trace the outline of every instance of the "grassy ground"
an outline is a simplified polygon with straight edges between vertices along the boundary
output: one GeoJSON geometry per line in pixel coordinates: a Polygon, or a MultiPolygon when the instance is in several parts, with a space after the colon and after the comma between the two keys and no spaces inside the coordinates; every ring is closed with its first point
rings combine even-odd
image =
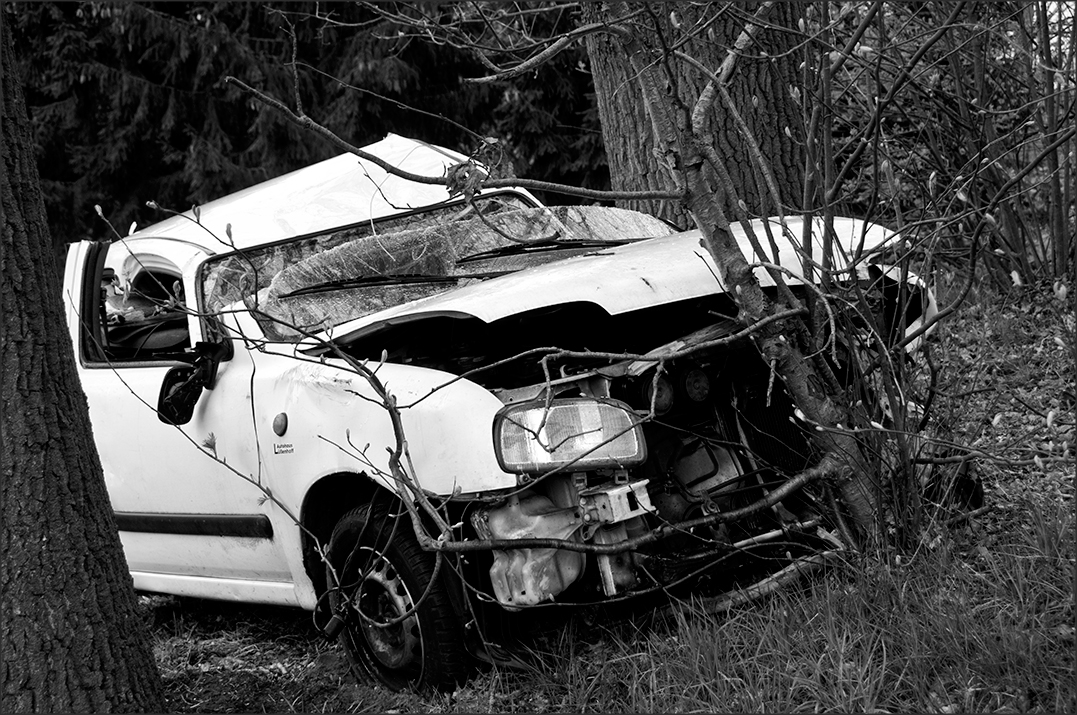
{"type": "Polygon", "coordinates": [[[1045,286],[1003,296],[980,296],[938,334],[934,354],[942,373],[939,411],[963,441],[989,455],[980,464],[990,511],[955,527],[930,526],[920,550],[887,563],[844,563],[822,577],[720,616],[694,612],[689,605],[658,617],[649,612],[618,621],[593,612],[561,619],[534,648],[539,652],[532,671],[489,670],[453,693],[427,697],[391,693],[354,682],[339,646],[321,641],[304,612],[154,596],[142,597],[172,710],[184,712],[267,712],[760,711],[1076,712],[1074,602],[1075,577],[1073,304],[1045,286]]]}

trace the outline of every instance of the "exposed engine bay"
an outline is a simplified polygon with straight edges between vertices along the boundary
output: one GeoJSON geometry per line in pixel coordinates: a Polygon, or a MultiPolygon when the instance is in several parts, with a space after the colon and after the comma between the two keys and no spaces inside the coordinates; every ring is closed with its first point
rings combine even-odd
{"type": "Polygon", "coordinates": [[[499,604],[511,610],[551,601],[587,602],[669,587],[705,575],[734,554],[761,562],[828,541],[812,496],[804,489],[744,519],[724,523],[692,524],[706,516],[732,512],[757,502],[814,462],[806,424],[796,418],[792,401],[747,337],[693,352],[693,346],[735,335],[742,327],[731,316],[735,309],[727,296],[710,296],[613,317],[591,304],[560,305],[490,323],[442,316],[387,327],[347,347],[354,356],[366,358],[364,344],[384,349],[389,360],[453,372],[485,386],[508,406],[533,407],[529,433],[555,434],[550,444],[577,439],[588,432],[588,416],[572,418],[561,425],[553,407],[589,401],[622,405],[633,417],[620,432],[636,431],[641,451],[617,467],[588,468],[586,464],[517,466],[519,488],[500,499],[488,494],[466,508],[467,537],[489,540],[560,539],[587,545],[617,545],[661,532],[664,538],[615,552],[598,553],[543,547],[494,550],[488,583],[499,604]],[[663,359],[687,348],[687,356],[663,359]]]}

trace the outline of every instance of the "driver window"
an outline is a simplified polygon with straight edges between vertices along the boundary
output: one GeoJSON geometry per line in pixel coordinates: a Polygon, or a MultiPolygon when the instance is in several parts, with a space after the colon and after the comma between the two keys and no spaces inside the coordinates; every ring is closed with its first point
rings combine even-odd
{"type": "Polygon", "coordinates": [[[168,259],[149,253],[129,253],[119,261],[110,252],[101,277],[99,314],[102,325],[99,331],[101,351],[108,362],[123,361],[171,360],[191,346],[181,271],[168,259]]]}

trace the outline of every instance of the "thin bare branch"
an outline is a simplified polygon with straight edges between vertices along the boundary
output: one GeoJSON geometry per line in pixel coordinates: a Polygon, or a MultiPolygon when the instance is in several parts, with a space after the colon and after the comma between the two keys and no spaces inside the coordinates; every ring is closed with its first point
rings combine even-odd
{"type": "MultiPolygon", "coordinates": [[[[338,147],[378,166],[392,175],[421,184],[449,186],[448,177],[430,177],[401,170],[384,160],[344,140],[327,128],[307,116],[299,116],[280,101],[248,85],[235,77],[227,76],[225,81],[236,86],[262,103],[279,111],[292,123],[320,135],[338,147]]],[[[482,182],[482,188],[490,189],[503,188],[522,188],[532,190],[547,191],[596,200],[633,200],[666,199],[677,200],[682,198],[681,193],[669,191],[650,191],[628,192],[590,190],[551,182],[514,178],[510,179],[489,179],[482,182]]]]}

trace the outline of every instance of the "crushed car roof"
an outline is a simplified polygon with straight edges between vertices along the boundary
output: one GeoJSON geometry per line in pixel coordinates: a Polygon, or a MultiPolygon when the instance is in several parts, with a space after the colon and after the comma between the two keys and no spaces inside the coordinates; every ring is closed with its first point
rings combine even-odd
{"type": "MultiPolygon", "coordinates": [[[[168,237],[196,243],[216,252],[245,248],[394,214],[447,200],[449,196],[445,186],[412,182],[389,174],[375,164],[347,152],[215,200],[199,207],[199,221],[195,223],[193,211],[188,211],[136,231],[131,237],[168,237]],[[228,245],[226,227],[231,224],[232,246],[228,245]]],[[[439,146],[389,133],[385,139],[361,148],[404,171],[431,177],[443,176],[446,167],[468,160],[465,155],[439,146]]]]}

